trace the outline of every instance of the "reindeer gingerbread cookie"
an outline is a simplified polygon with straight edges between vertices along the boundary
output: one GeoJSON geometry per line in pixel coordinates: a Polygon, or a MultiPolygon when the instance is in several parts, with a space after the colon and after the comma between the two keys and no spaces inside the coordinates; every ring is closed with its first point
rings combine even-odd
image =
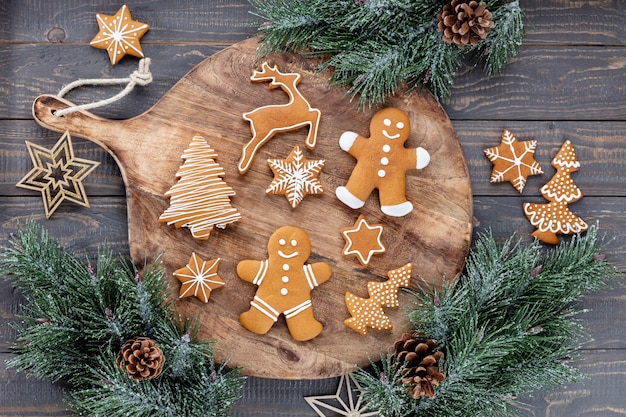
{"type": "Polygon", "coordinates": [[[385,108],[376,113],[372,118],[370,124],[370,137],[366,138],[354,132],[344,132],[341,136],[339,142],[341,149],[349,153],[357,159],[357,163],[346,185],[336,188],[336,195],[341,202],[354,209],[361,208],[373,190],[378,188],[381,208],[382,212],[390,216],[401,217],[411,213],[413,205],[406,197],[406,174],[408,170],[425,168],[430,163],[430,155],[425,149],[421,147],[411,149],[403,147],[410,134],[410,120],[408,115],[402,110],[395,108],[385,108]]]}
{"type": "Polygon", "coordinates": [[[250,122],[252,137],[250,141],[243,147],[238,169],[242,175],[247,172],[257,151],[276,134],[296,130],[309,125],[309,130],[306,142],[306,147],[313,150],[316,145],[318,127],[322,112],[318,108],[313,108],[297,87],[303,77],[298,73],[281,73],[276,66],[270,67],[268,63],[264,62],[260,71],[255,70],[250,79],[256,82],[270,81],[269,89],[281,88],[289,97],[288,103],[263,106],[243,114],[243,118],[250,122]]]}
{"type": "Polygon", "coordinates": [[[324,326],[314,317],[311,300],[311,290],[330,279],[332,271],[328,264],[321,262],[306,264],[311,252],[310,239],[305,231],[295,226],[282,226],[271,235],[268,242],[268,259],[260,261],[254,260],[242,260],[237,267],[237,273],[242,280],[258,285],[258,289],[251,303],[250,309],[240,315],[240,322],[247,329],[258,334],[264,334],[268,332],[282,313],[285,317],[290,334],[296,341],[306,341],[318,336],[324,326]]]}

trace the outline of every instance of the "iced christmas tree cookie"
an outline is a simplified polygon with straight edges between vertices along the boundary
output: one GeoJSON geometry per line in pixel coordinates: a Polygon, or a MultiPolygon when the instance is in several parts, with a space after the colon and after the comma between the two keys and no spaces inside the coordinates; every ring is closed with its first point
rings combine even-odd
{"type": "Polygon", "coordinates": [[[205,240],[209,238],[210,233],[214,227],[223,228],[228,224],[240,220],[241,216],[237,209],[230,204],[230,197],[235,195],[234,191],[222,178],[224,170],[215,160],[217,154],[207,143],[202,136],[194,136],[189,146],[182,155],[184,162],[177,172],[178,182],[165,193],[165,197],[170,197],[170,206],[159,216],[159,222],[170,224],[174,224],[177,228],[186,227],[190,229],[194,239],[205,240]]]}
{"type": "Polygon", "coordinates": [[[573,234],[588,230],[588,224],[568,209],[569,204],[582,198],[583,194],[572,179],[571,174],[579,170],[580,165],[571,141],[566,140],[551,163],[557,171],[550,181],[540,189],[541,195],[550,202],[545,204],[525,203],[523,207],[527,218],[536,229],[532,235],[543,242],[551,244],[558,244],[557,234],[573,234]]]}

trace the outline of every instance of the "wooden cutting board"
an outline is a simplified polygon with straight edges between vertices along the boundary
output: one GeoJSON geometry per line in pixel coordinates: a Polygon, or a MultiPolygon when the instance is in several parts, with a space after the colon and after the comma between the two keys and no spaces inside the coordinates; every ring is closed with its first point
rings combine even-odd
{"type": "Polygon", "coordinates": [[[439,286],[444,276],[455,277],[461,270],[469,248],[472,226],[472,196],[467,166],[456,134],[445,112],[427,90],[389,99],[385,106],[402,108],[410,115],[412,131],[406,147],[423,147],[431,153],[430,166],[408,174],[407,195],[415,207],[411,214],[397,219],[381,214],[376,193],[371,196],[361,210],[352,210],[337,200],[334,192],[337,186],[345,185],[355,164],[354,158],[339,148],[338,139],[343,131],[354,131],[369,136],[369,122],[376,109],[361,111],[345,95],[344,89],[328,87],[328,75],[314,72],[318,62],[290,54],[277,54],[261,60],[256,57],[257,37],[229,47],[203,61],[180,80],[164,97],[145,113],[127,120],[108,120],[85,111],[57,117],[52,112],[73,104],[46,94],[36,99],[33,109],[35,120],[45,128],[86,138],[107,149],[119,165],[126,185],[130,249],[133,260],[142,265],[160,254],[177,297],[180,285],[171,272],[186,265],[193,251],[206,260],[220,257],[219,274],[227,284],[213,292],[207,305],[192,297],[177,301],[182,313],[201,318],[201,337],[216,339],[216,358],[255,376],[297,379],[311,379],[336,376],[369,364],[409,327],[403,308],[411,304],[412,298],[401,292],[399,309],[385,309],[395,328],[391,331],[371,331],[364,337],[343,324],[349,316],[343,297],[347,291],[367,298],[367,281],[385,281],[387,272],[413,261],[413,289],[421,279],[439,286]],[[319,336],[305,343],[292,340],[282,317],[266,335],[255,335],[241,326],[238,315],[248,309],[257,287],[238,278],[236,264],[243,259],[266,260],[268,237],[282,225],[297,225],[309,234],[313,250],[309,262],[325,261],[332,267],[332,279],[312,291],[313,311],[325,328],[319,336]],[[242,221],[212,231],[208,241],[194,241],[188,228],[177,229],[157,221],[170,202],[163,194],[176,182],[175,173],[182,164],[181,156],[195,134],[201,134],[218,155],[216,160],[225,170],[224,180],[237,192],[231,202],[242,214],[242,221]],[[237,168],[242,146],[251,139],[250,127],[241,114],[264,105],[286,103],[286,94],[279,89],[269,90],[267,83],[249,81],[254,69],[259,69],[263,60],[276,65],[283,72],[299,72],[304,77],[298,88],[313,106],[323,111],[315,150],[305,150],[306,128],[276,136],[259,150],[248,173],[240,175],[237,168]],[[326,193],[308,196],[293,210],[284,196],[264,193],[274,176],[265,160],[285,158],[297,143],[309,159],[323,159],[327,162],[319,177],[326,193]],[[387,253],[374,256],[366,269],[353,257],[341,257],[344,241],[339,229],[353,225],[360,212],[372,223],[384,224],[383,240],[387,253]]]}

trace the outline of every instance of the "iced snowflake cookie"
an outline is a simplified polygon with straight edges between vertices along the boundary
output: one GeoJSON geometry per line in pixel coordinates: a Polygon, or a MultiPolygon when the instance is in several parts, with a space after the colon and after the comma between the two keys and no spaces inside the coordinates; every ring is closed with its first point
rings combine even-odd
{"type": "Polygon", "coordinates": [[[535,149],[537,144],[536,140],[525,141],[519,142],[511,132],[505,129],[502,134],[500,146],[485,149],[484,152],[487,157],[493,164],[493,168],[490,180],[491,183],[497,183],[507,181],[511,183],[520,193],[523,191],[528,176],[542,174],[543,170],[534,158],[535,149]]]}
{"type": "Polygon", "coordinates": [[[306,263],[311,253],[310,239],[305,231],[295,226],[282,226],[271,235],[268,242],[268,258],[262,261],[252,260],[242,260],[237,267],[237,273],[242,280],[255,284],[258,288],[248,311],[241,314],[239,320],[246,329],[258,334],[267,334],[282,313],[285,317],[287,326],[292,337],[298,341],[306,341],[318,336],[324,326],[314,318],[311,300],[311,290],[330,279],[332,271],[328,264],[321,262],[310,264],[306,263]]]}
{"type": "Polygon", "coordinates": [[[376,113],[372,118],[370,124],[370,137],[366,138],[354,132],[344,132],[341,136],[339,142],[341,149],[355,157],[357,162],[346,185],[337,187],[336,192],[338,199],[348,206],[354,209],[360,209],[374,189],[378,189],[381,208],[382,212],[390,216],[401,217],[411,213],[413,205],[406,197],[406,174],[408,170],[425,168],[430,163],[430,155],[424,148],[420,147],[413,149],[405,148],[404,143],[409,137],[411,129],[409,116],[402,109],[392,108],[386,108],[376,113]]]}
{"type": "Polygon", "coordinates": [[[321,116],[321,110],[312,107],[308,101],[297,88],[302,78],[300,73],[281,73],[276,66],[270,67],[268,63],[264,62],[260,71],[254,71],[251,80],[257,82],[270,81],[270,90],[279,87],[290,97],[288,103],[263,106],[243,114],[244,120],[249,121],[252,135],[251,139],[243,148],[238,167],[240,174],[245,174],[249,168],[257,151],[276,134],[292,131],[308,126],[309,130],[305,145],[312,150],[316,145],[318,127],[321,116]]]}
{"type": "Polygon", "coordinates": [[[349,327],[355,331],[365,336],[369,327],[376,330],[391,330],[393,327],[389,318],[384,312],[383,307],[398,308],[399,304],[397,293],[400,287],[409,288],[412,270],[412,264],[408,263],[402,267],[388,272],[388,280],[384,282],[369,282],[367,286],[369,295],[367,299],[355,295],[349,292],[345,293],[345,302],[351,317],[343,322],[349,327]]]}
{"type": "Polygon", "coordinates": [[[293,208],[297,207],[303,199],[305,195],[318,194],[323,194],[323,189],[321,183],[317,178],[325,164],[325,160],[309,160],[304,157],[300,148],[297,144],[285,160],[275,159],[269,159],[268,163],[274,175],[274,179],[266,191],[267,193],[276,194],[281,194],[285,196],[293,208]]]}
{"type": "Polygon", "coordinates": [[[368,266],[371,259],[374,254],[380,254],[385,253],[386,249],[382,243],[381,239],[383,228],[383,224],[374,224],[370,225],[361,213],[353,226],[340,229],[341,233],[346,243],[342,251],[342,256],[349,256],[354,255],[363,266],[368,266]]]}

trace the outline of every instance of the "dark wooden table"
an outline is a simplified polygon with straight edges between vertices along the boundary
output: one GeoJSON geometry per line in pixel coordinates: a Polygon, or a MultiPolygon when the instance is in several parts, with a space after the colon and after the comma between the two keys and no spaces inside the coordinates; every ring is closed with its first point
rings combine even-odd
{"type": "MultiPolygon", "coordinates": [[[[471,174],[474,200],[475,233],[490,229],[500,241],[515,233],[528,242],[533,229],[524,216],[521,206],[524,201],[543,201],[537,190],[554,174],[549,162],[565,139],[572,140],[583,168],[573,178],[586,196],[570,208],[589,223],[599,222],[600,229],[614,238],[606,251],[619,270],[626,270],[626,30],[626,2],[604,0],[567,2],[554,0],[520,1],[528,19],[528,35],[521,53],[499,75],[488,78],[478,71],[459,75],[450,99],[443,105],[458,133],[471,174]],[[491,165],[482,153],[484,148],[497,145],[503,128],[511,130],[520,140],[537,139],[536,157],[546,173],[530,178],[521,196],[509,184],[489,184],[491,165]]],[[[125,77],[136,68],[136,59],[126,59],[112,68],[104,51],[91,48],[88,44],[97,31],[95,13],[113,14],[122,4],[110,1],[88,2],[77,0],[5,0],[0,2],[0,246],[6,245],[10,233],[27,218],[34,217],[67,246],[93,254],[104,240],[119,254],[128,254],[127,224],[124,188],[118,167],[104,149],[75,137],[74,148],[81,157],[102,162],[86,181],[91,209],[64,203],[51,219],[45,220],[40,194],[14,186],[32,167],[24,140],[50,147],[61,135],[40,128],[32,119],[31,105],[37,95],[58,92],[65,84],[80,78],[125,77]]],[[[153,25],[142,41],[145,54],[153,60],[154,83],[95,113],[113,119],[128,118],[146,111],[184,75],[207,56],[256,34],[255,18],[246,0],[225,0],[172,2],[165,0],[140,0],[129,3],[134,19],[153,25]]],[[[626,416],[626,287],[619,281],[613,289],[587,296],[581,307],[591,309],[581,317],[593,340],[585,345],[578,366],[589,378],[585,382],[524,398],[524,410],[531,416],[626,416]]],[[[11,357],[9,346],[16,336],[10,325],[19,309],[21,298],[4,280],[0,285],[0,416],[63,416],[62,387],[6,369],[3,361],[11,357]]],[[[302,397],[334,393],[338,379],[310,380],[283,380],[250,378],[234,411],[234,416],[315,416],[302,397]]],[[[74,102],[94,101],[115,94],[116,88],[86,88],[71,95],[74,102]]]]}

